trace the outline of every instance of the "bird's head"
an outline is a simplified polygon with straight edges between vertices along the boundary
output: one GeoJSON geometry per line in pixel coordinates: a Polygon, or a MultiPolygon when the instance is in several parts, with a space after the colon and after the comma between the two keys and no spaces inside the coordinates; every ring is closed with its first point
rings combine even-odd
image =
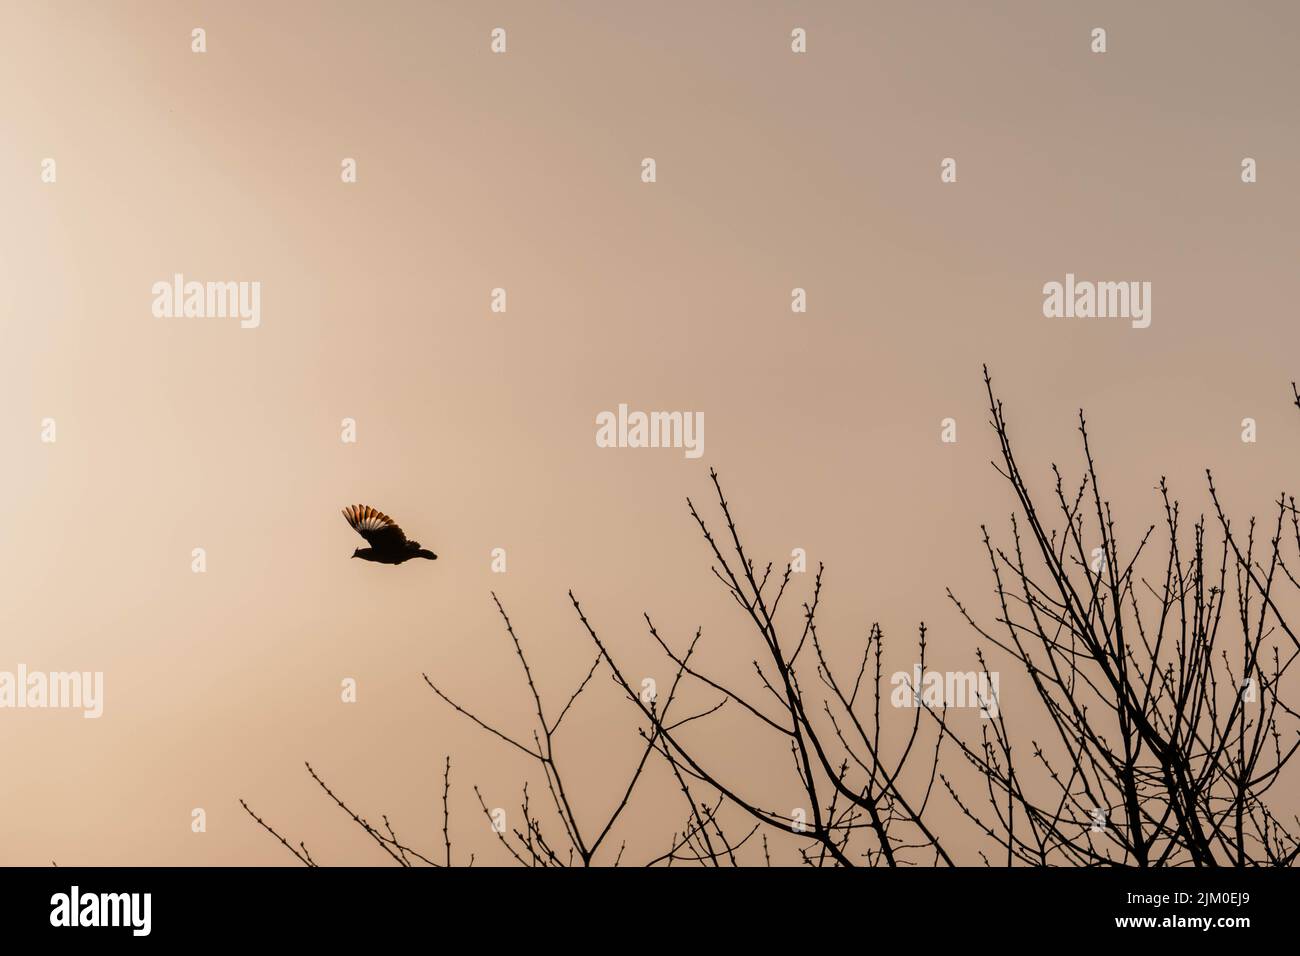
{"type": "Polygon", "coordinates": [[[360,554],[361,548],[356,548],[352,556],[354,558],[358,557],[360,554]]]}

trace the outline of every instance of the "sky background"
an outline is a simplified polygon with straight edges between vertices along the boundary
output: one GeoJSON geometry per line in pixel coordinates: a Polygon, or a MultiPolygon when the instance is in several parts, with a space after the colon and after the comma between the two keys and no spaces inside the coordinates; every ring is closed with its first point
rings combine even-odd
{"type": "MultiPolygon", "coordinates": [[[[1160,513],[1154,485],[1163,474],[1193,514],[1207,508],[1206,466],[1235,514],[1261,513],[1296,478],[1295,311],[1300,10],[1290,3],[585,3],[7,2],[0,6],[0,448],[0,669],[104,671],[105,713],[0,710],[0,862],[26,864],[288,864],[289,854],[242,813],[239,797],[324,863],[387,861],[308,778],[303,760],[370,819],[387,812],[400,836],[423,848],[441,843],[441,760],[451,754],[455,853],[505,863],[470,788],[509,810],[533,768],[435,698],[420,672],[500,727],[526,735],[532,706],[489,592],[501,597],[550,700],[565,699],[594,656],[565,596],[570,587],[632,674],[665,674],[640,614],[679,648],[700,625],[708,662],[743,674],[756,642],[716,580],[684,499],[713,507],[708,470],[716,467],[755,556],[783,563],[795,546],[826,565],[822,633],[848,656],[878,620],[895,667],[910,670],[917,622],[927,622],[935,667],[972,669],[975,642],[943,594],[951,586],[982,619],[995,612],[979,524],[1003,536],[1012,500],[995,473],[980,367],[988,362],[1025,469],[1046,490],[1051,461],[1078,473],[1077,409],[1086,408],[1103,479],[1129,545],[1160,513]],[[1070,272],[1082,279],[1152,282],[1152,324],[1043,318],[1041,286],[1070,272]],[[706,453],[596,448],[594,416],[618,406],[704,412],[706,453]],[[261,322],[153,317],[151,285],[178,273],[197,280],[261,282],[261,322]],[[441,557],[394,568],[347,560],[360,541],[338,512],[356,501],[380,508],[441,557]],[[1108,29],[1108,53],[1089,52],[1094,26],[1108,29]],[[508,53],[490,53],[489,31],[508,30],[508,53]],[[492,288],[508,289],[508,313],[489,311],[492,288]],[[807,289],[808,313],[791,314],[791,288],[807,289]],[[792,28],[807,29],[807,54],[790,53],[792,28]],[[957,183],[939,182],[942,158],[957,159],[957,183]],[[357,679],[358,703],[340,702],[340,681],[357,679]],[[508,573],[491,573],[491,549],[506,548],[508,573]],[[1259,182],[1240,182],[1245,156],[1258,160],[1259,182]],[[358,183],[340,182],[343,158],[357,159],[358,183]],[[640,182],[642,158],[657,160],[657,183],[640,182]],[[190,52],[192,28],[206,29],[207,53],[190,52]],[[1239,440],[1246,416],[1258,420],[1258,442],[1239,440]],[[939,442],[945,417],[957,420],[957,443],[939,442]],[[39,440],[44,417],[57,420],[57,443],[39,440]],[[207,549],[207,573],[191,573],[194,547],[207,549]],[[345,417],[357,420],[357,443],[339,440],[345,417]],[[40,181],[45,157],[57,160],[57,183],[40,181]]],[[[569,726],[561,759],[585,784],[578,811],[594,820],[619,792],[638,741],[631,708],[602,675],[569,726]]],[[[724,719],[705,741],[724,765],[767,751],[736,771],[773,806],[794,800],[785,752],[745,722],[724,719]]],[[[685,814],[659,774],[619,838],[660,853],[685,814]]],[[[936,811],[967,863],[984,844],[950,804],[936,811]]]]}

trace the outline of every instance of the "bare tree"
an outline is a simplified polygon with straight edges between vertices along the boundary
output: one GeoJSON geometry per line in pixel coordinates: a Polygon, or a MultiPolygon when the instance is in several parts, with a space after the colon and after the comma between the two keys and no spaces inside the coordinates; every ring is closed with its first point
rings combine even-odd
{"type": "MultiPolygon", "coordinates": [[[[309,763],[305,765],[308,773],[326,795],[373,841],[398,865],[408,867],[419,865],[436,866],[452,866],[450,834],[448,828],[451,760],[447,756],[444,769],[443,807],[445,850],[445,862],[440,864],[399,840],[387,816],[382,816],[384,830],[380,830],[357,813],[328,786],[309,763]]],[[[303,841],[296,846],[253,811],[247,802],[240,798],[241,807],[254,821],[282,844],[305,866],[314,867],[319,865],[312,857],[303,841]]],[[[475,855],[471,854],[467,865],[473,865],[475,855]]]]}
{"type": "MultiPolygon", "coordinates": [[[[424,680],[437,696],[461,714],[502,741],[536,761],[543,772],[552,808],[561,825],[563,843],[548,837],[543,824],[531,805],[527,785],[523,786],[521,805],[523,828],[506,826],[502,815],[493,814],[477,787],[475,791],[482,808],[502,844],[519,863],[530,866],[592,865],[625,811],[655,749],[657,737],[654,731],[643,735],[645,741],[638,758],[627,772],[621,797],[604,817],[591,826],[584,823],[576,812],[556,750],[558,732],[562,723],[589,685],[602,661],[598,655],[557,715],[550,720],[522,645],[501,602],[494,593],[493,598],[522,669],[535,708],[536,722],[529,741],[520,740],[498,729],[459,704],[424,675],[424,680]]],[[[675,680],[659,713],[666,714],[671,708],[677,685],[675,680]]],[[[621,862],[625,845],[621,844],[612,861],[616,866],[621,862]]]]}
{"type": "MultiPolygon", "coordinates": [[[[571,591],[570,598],[582,624],[621,687],[650,725],[653,744],[684,786],[694,785],[748,815],[757,825],[797,836],[805,844],[799,852],[808,865],[895,865],[912,861],[953,864],[923,817],[935,787],[942,731],[933,734],[933,744],[921,745],[921,712],[916,709],[905,745],[892,758],[880,751],[883,635],[878,625],[871,626],[855,673],[838,677],[828,658],[816,625],[824,569],[819,566],[809,599],[804,604],[789,635],[779,612],[793,576],[790,564],[777,579],[769,562],[760,572],[745,549],[716,472],[710,472],[726,530],[727,546],[721,546],[691,500],[687,504],[711,552],[714,574],[741,610],[755,641],[753,690],[743,691],[693,666],[690,660],[700,638],[699,631],[685,652],[677,652],[662,638],[648,613],[645,618],[649,635],[682,675],[715,693],[718,703],[697,716],[706,718],[729,703],[747,714],[760,736],[789,751],[791,770],[807,806],[783,812],[753,792],[753,782],[732,780],[710,768],[697,743],[681,729],[687,721],[671,724],[632,685],[571,591]],[[914,759],[927,761],[916,793],[908,795],[901,781],[907,763],[914,759]]],[[[925,627],[920,628],[921,661],[925,659],[925,627]]],[[[696,724],[693,736],[707,735],[706,727],[696,724]]]]}
{"type": "Polygon", "coordinates": [[[1127,552],[1118,537],[1109,502],[1102,496],[1084,414],[1078,415],[1085,470],[1072,495],[1056,466],[1054,500],[1046,510],[1037,506],[1011,447],[1008,424],[985,369],[985,383],[1001,460],[994,465],[1013,490],[1018,510],[1012,514],[1010,546],[996,546],[982,529],[1000,609],[992,627],[983,626],[949,590],[949,597],[980,637],[1010,657],[1032,684],[1037,713],[1016,707],[1016,726],[1047,728],[1046,740],[1030,737],[1029,759],[1022,760],[1009,732],[1005,705],[975,743],[946,734],[983,778],[991,809],[980,815],[943,779],[966,815],[1003,849],[1006,865],[1289,865],[1296,859],[1297,841],[1271,810],[1267,798],[1298,746],[1294,711],[1282,701],[1282,681],[1300,648],[1277,602],[1282,576],[1296,584],[1283,559],[1282,535],[1288,516],[1300,546],[1294,499],[1280,498],[1272,536],[1261,546],[1253,518],[1242,535],[1233,529],[1209,476],[1214,521],[1200,516],[1186,533],[1181,509],[1161,477],[1158,487],[1164,520],[1147,528],[1127,552]]]}

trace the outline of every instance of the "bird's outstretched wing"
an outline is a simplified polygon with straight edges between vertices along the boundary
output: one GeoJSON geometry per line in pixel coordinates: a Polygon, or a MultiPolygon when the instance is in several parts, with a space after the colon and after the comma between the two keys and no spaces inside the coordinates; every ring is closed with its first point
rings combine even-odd
{"type": "Polygon", "coordinates": [[[354,505],[344,509],[342,513],[350,525],[376,550],[396,550],[406,547],[407,537],[393,519],[373,508],[365,505],[354,505]]]}

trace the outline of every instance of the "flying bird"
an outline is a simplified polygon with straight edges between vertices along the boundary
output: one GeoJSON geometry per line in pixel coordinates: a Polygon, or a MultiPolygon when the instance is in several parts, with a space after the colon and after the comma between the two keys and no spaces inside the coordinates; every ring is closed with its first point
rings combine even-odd
{"type": "Polygon", "coordinates": [[[437,555],[427,549],[423,549],[418,541],[408,540],[402,530],[390,517],[367,505],[354,505],[344,509],[342,513],[352,528],[358,532],[369,544],[369,548],[357,548],[352,557],[374,562],[397,565],[413,558],[436,560],[437,555]]]}

